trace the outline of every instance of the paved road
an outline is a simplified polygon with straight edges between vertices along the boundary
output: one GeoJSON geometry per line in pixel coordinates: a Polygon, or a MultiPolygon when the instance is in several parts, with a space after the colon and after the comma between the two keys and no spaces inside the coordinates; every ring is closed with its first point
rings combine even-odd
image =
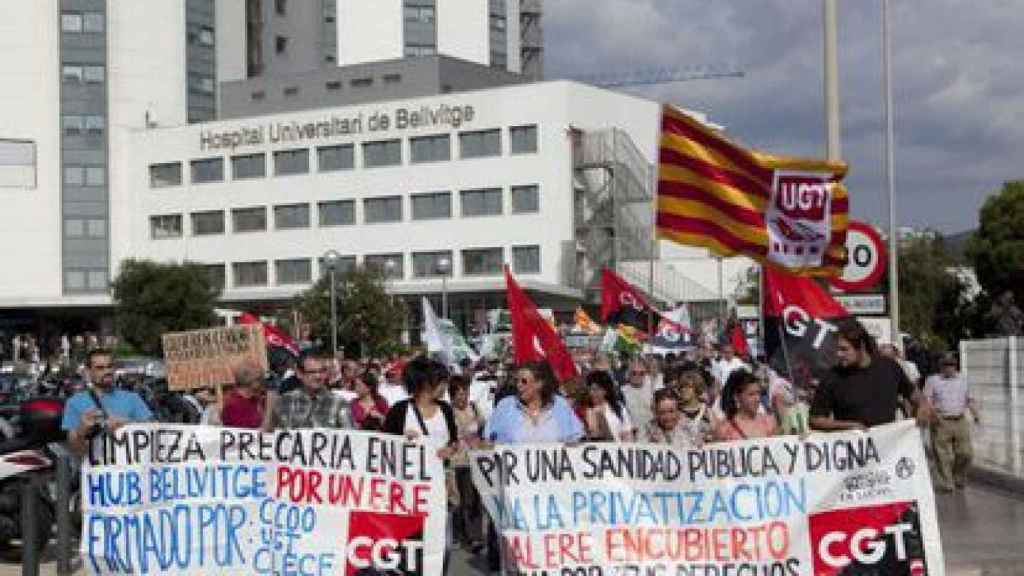
{"type": "MultiPolygon", "coordinates": [[[[937,495],[936,502],[939,515],[948,576],[1013,576],[1024,575],[1024,498],[981,486],[972,486],[965,491],[949,495],[937,495]]],[[[487,575],[485,565],[478,560],[458,550],[453,556],[453,563],[449,574],[456,576],[487,575]]],[[[14,564],[0,564],[0,576],[16,576],[21,574],[21,566],[14,564]]],[[[49,561],[40,571],[43,576],[56,574],[53,563],[49,561]]]]}

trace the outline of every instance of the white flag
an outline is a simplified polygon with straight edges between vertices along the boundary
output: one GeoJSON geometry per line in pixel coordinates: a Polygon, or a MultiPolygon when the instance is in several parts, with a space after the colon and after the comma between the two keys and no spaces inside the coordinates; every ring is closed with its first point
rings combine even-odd
{"type": "Polygon", "coordinates": [[[426,344],[428,353],[439,353],[443,356],[446,363],[450,362],[451,356],[451,349],[450,342],[443,335],[440,328],[438,318],[431,305],[428,299],[424,296],[422,299],[422,304],[424,320],[424,326],[423,339],[426,344]]]}
{"type": "Polygon", "coordinates": [[[475,363],[480,357],[466,341],[450,320],[438,318],[427,298],[423,296],[422,301],[424,320],[423,340],[426,344],[428,354],[437,353],[448,366],[456,366],[466,357],[475,363]]]}

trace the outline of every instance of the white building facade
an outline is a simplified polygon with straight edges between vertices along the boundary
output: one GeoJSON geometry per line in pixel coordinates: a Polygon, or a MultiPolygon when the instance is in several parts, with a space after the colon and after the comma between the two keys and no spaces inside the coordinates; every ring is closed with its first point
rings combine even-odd
{"type": "Polygon", "coordinates": [[[318,259],[330,249],[344,256],[341,265],[381,265],[390,275],[388,290],[415,303],[422,294],[439,300],[442,289],[452,296],[453,314],[465,326],[481,321],[485,309],[504,307],[503,267],[506,263],[543,306],[565,311],[589,298],[600,266],[611,264],[640,286],[650,285],[663,301],[714,298],[715,280],[685,278],[702,265],[715,275],[709,261],[654,266],[654,281],[643,262],[659,252],[650,235],[660,105],[654,102],[573,82],[530,82],[515,73],[539,62],[539,0],[318,0],[314,1],[172,0],[150,3],[91,0],[12,2],[0,23],[0,68],[4,84],[18,89],[0,91],[0,231],[7,247],[0,261],[7,273],[0,285],[0,334],[31,327],[31,316],[41,311],[62,322],[76,313],[83,323],[109,331],[110,282],[124,258],[201,262],[224,287],[223,300],[237,308],[280,305],[315,282],[325,270],[318,259]],[[300,66],[302,21],[320,22],[313,59],[325,59],[314,72],[274,76],[300,66]],[[442,281],[438,262],[451,261],[451,273],[442,281]],[[257,36],[265,56],[253,55],[257,36]],[[268,48],[278,60],[267,65],[268,48]]]}
{"type": "MultiPolygon", "coordinates": [[[[114,230],[119,256],[204,263],[223,284],[225,302],[283,301],[311,285],[326,269],[318,259],[330,249],[343,255],[343,265],[382,265],[390,275],[389,290],[398,295],[440,294],[443,285],[438,262],[446,257],[453,265],[444,287],[453,296],[495,294],[494,307],[502,307],[505,264],[540,297],[562,298],[570,308],[584,296],[586,269],[598,267],[579,237],[590,207],[583,194],[581,147],[593,149],[615,137],[645,159],[653,158],[660,108],[653,102],[570,82],[546,82],[372,104],[271,115],[177,127],[127,131],[117,144],[132,161],[115,179],[116,203],[126,210],[114,230]]],[[[487,302],[478,299],[472,315],[482,314],[487,302]]],[[[650,196],[635,208],[650,213],[650,196]]]]}

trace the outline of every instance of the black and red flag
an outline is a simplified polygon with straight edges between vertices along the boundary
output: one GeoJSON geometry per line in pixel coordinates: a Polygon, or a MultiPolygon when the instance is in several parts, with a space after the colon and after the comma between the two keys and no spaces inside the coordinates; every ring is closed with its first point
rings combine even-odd
{"type": "Polygon", "coordinates": [[[770,365],[778,373],[788,377],[798,389],[809,390],[835,363],[836,321],[851,315],[813,278],[795,276],[767,266],[763,268],[764,288],[763,314],[765,322],[765,351],[770,365]]]}
{"type": "Polygon", "coordinates": [[[252,324],[259,324],[262,328],[267,346],[271,348],[277,348],[284,349],[292,355],[296,357],[300,356],[300,349],[297,343],[285,332],[276,326],[263,322],[256,316],[247,312],[243,312],[238,319],[238,323],[243,325],[252,324]]]}
{"type": "Polygon", "coordinates": [[[603,268],[601,282],[601,316],[602,322],[612,327],[616,327],[621,324],[634,328],[645,338],[653,328],[652,324],[659,321],[661,315],[649,305],[646,299],[638,289],[607,268],[603,268]]]}
{"type": "Polygon", "coordinates": [[[578,372],[572,357],[562,339],[555,330],[551,323],[541,316],[535,305],[514,279],[506,265],[505,274],[507,289],[507,304],[511,318],[514,358],[517,366],[530,362],[547,361],[560,382],[577,376],[578,372]]]}

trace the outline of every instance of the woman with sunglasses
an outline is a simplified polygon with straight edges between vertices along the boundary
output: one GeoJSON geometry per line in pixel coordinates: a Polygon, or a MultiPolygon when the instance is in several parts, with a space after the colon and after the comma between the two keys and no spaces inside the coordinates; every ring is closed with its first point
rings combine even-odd
{"type": "Polygon", "coordinates": [[[499,444],[578,442],[584,434],[583,426],[570,404],[558,391],[558,383],[547,363],[535,362],[521,366],[515,374],[516,394],[500,399],[486,425],[484,439],[499,444]]]}

